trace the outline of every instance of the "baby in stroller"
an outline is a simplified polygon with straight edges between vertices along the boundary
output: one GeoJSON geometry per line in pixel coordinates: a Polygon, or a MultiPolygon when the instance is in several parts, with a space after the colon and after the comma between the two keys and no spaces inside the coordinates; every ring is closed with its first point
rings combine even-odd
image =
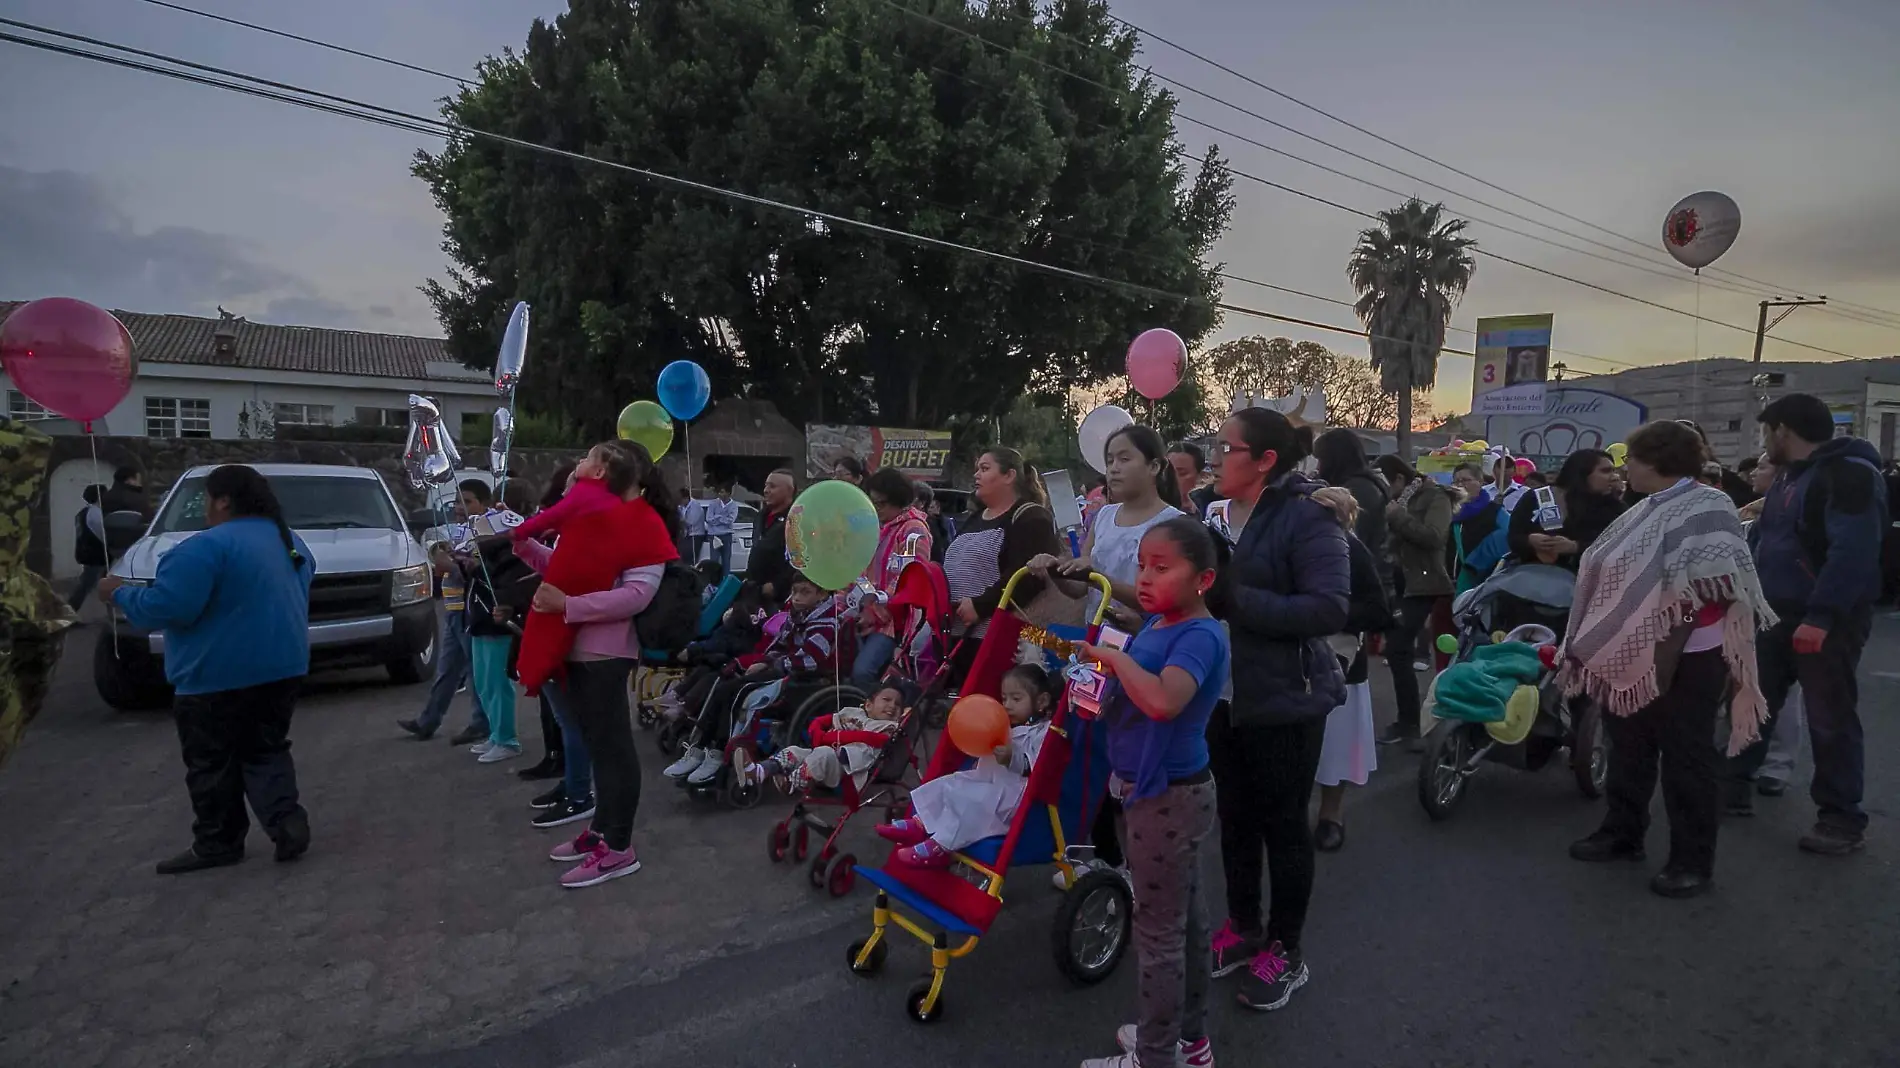
{"type": "Polygon", "coordinates": [[[906,683],[896,679],[887,679],[877,683],[861,708],[847,708],[812,720],[808,729],[811,746],[787,745],[771,757],[748,768],[753,784],[762,784],[769,778],[783,778],[785,793],[801,793],[809,782],[832,790],[840,786],[846,774],[852,776],[855,786],[862,791],[882,756],[883,750],[899,733],[906,696],[906,683]]]}
{"type": "Polygon", "coordinates": [[[697,716],[682,757],[662,773],[691,787],[712,784],[725,762],[725,747],[730,738],[749,729],[753,714],[783,697],[786,686],[807,679],[822,679],[828,684],[837,659],[838,624],[837,599],[800,573],[794,576],[786,606],[790,617],[761,655],[743,657],[724,668],[716,679],[680,694],[686,711],[697,716]]]}
{"type": "Polygon", "coordinates": [[[1000,685],[1001,700],[1011,722],[1010,739],[992,753],[993,760],[978,759],[973,767],[924,782],[911,791],[912,815],[877,828],[878,835],[901,846],[892,857],[896,863],[925,868],[942,868],[952,864],[954,852],[988,837],[1007,833],[1048,730],[1048,716],[1054,704],[1055,691],[1048,673],[1040,666],[1020,663],[1005,674],[1000,685]]]}

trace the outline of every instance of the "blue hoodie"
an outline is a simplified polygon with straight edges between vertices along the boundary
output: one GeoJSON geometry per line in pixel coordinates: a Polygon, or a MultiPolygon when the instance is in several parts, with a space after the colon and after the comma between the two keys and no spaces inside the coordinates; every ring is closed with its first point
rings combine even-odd
{"type": "Polygon", "coordinates": [[[309,661],[308,602],[314,566],[309,548],[293,533],[292,538],[302,562],[294,566],[273,520],[248,516],[229,520],[185,539],[162,557],[151,586],[118,588],[113,599],[136,628],[165,632],[165,675],[179,695],[190,696],[239,689],[307,674],[309,661]]]}
{"type": "Polygon", "coordinates": [[[1880,473],[1881,456],[1871,444],[1858,438],[1836,438],[1819,445],[1808,459],[1783,466],[1767,493],[1761,516],[1753,529],[1755,557],[1765,595],[1778,614],[1829,630],[1842,614],[1866,610],[1881,590],[1881,547],[1888,520],[1886,488],[1880,473]]]}

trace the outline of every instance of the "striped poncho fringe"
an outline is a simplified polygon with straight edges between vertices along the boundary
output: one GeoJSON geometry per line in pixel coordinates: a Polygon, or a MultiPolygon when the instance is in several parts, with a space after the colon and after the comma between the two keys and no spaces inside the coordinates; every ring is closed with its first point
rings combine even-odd
{"type": "Polygon", "coordinates": [[[1630,716],[1660,697],[1655,651],[1663,641],[1708,605],[1729,604],[1722,626],[1722,651],[1731,682],[1729,754],[1735,754],[1758,736],[1767,712],[1756,667],[1755,633],[1775,624],[1732,501],[1720,490],[1688,482],[1650,496],[1616,519],[1582,556],[1562,655],[1564,691],[1586,694],[1616,716],[1630,716]]]}

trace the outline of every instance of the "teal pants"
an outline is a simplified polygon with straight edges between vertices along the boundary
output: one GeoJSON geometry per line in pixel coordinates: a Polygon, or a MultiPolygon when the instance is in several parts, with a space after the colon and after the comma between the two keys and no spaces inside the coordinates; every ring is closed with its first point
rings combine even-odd
{"type": "Polygon", "coordinates": [[[511,638],[476,636],[471,639],[471,683],[490,722],[490,744],[518,748],[520,744],[516,734],[515,688],[507,673],[511,638]]]}

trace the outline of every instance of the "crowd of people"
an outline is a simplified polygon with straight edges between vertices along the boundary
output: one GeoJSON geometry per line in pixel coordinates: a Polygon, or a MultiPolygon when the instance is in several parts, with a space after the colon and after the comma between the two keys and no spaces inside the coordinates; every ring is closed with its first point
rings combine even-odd
{"type": "MultiPolygon", "coordinates": [[[[1863,750],[1854,677],[1883,585],[1891,476],[1867,442],[1839,437],[1821,400],[1791,394],[1760,412],[1764,453],[1733,473],[1714,464],[1700,429],[1686,422],[1651,422],[1630,435],[1623,464],[1593,448],[1570,454],[1550,476],[1522,472],[1507,454],[1430,478],[1401,456],[1371,457],[1351,430],[1313,434],[1269,409],[1241,409],[1222,422],[1210,452],[1132,424],[1108,438],[1075,556],[1065,547],[1037,471],[1017,450],[997,445],[975,458],[968,514],[944,518],[928,486],[852,461],[835,472],[865,490],[881,528],[861,585],[889,593],[910,561],[941,560],[958,637],[981,637],[1019,569],[1014,604],[1049,596],[1097,606],[1128,641],[1081,646],[1078,655],[1114,681],[1102,708],[1112,777],[1081,868],[1124,871],[1137,899],[1138,1015],[1097,1068],[1213,1063],[1205,1012],[1214,980],[1239,974],[1238,1003],[1264,1012],[1283,1008],[1314,974],[1302,945],[1320,853],[1344,848],[1346,786],[1366,783],[1382,746],[1415,745],[1426,728],[1420,684],[1455,598],[1504,566],[1540,565],[1576,575],[1557,669],[1572,702],[1595,704],[1611,741],[1603,824],[1569,849],[1584,862],[1644,859],[1651,797],[1660,780],[1671,842],[1652,889],[1679,898],[1711,887],[1719,822],[1785,790],[1805,722],[1818,818],[1800,848],[1840,856],[1863,846],[1863,750]],[[1205,916],[1200,857],[1215,829],[1227,915],[1215,926],[1205,916]],[[1395,715],[1379,732],[1368,685],[1374,656],[1392,673],[1395,715]]],[[[491,764],[522,755],[514,714],[519,695],[539,698],[544,759],[519,774],[554,784],[533,802],[537,827],[588,826],[553,849],[565,887],[590,887],[640,870],[632,838],[643,785],[626,695],[649,612],[676,560],[702,561],[708,583],[724,575],[736,512],[729,486],[702,500],[678,496],[640,446],[610,440],[555,477],[538,500],[521,480],[461,485],[462,532],[431,548],[442,613],[442,657],[419,714],[398,724],[411,738],[432,738],[466,684],[470,723],[452,739],[491,764]]],[[[193,849],[159,867],[177,873],[241,860],[247,798],[286,861],[311,843],[287,746],[291,708],[307,663],[302,617],[312,570],[308,550],[284,525],[267,481],[247,467],[224,467],[207,479],[207,531],[169,554],[148,587],[101,580],[97,589],[142,627],[163,628],[195,816],[193,849]]],[[[846,674],[864,688],[864,708],[838,709],[777,756],[737,773],[831,785],[868,771],[914,691],[889,676],[899,635],[874,596],[856,607],[795,569],[785,552],[785,525],[798,480],[783,469],[765,477],[742,591],[716,632],[678,652],[689,670],[667,701],[694,720],[685,755],[663,773],[688,785],[707,783],[726,762],[723,743],[765,702],[846,674]]],[[[972,768],[922,792],[912,813],[880,829],[904,864],[943,867],[1017,805],[1062,680],[1028,667],[1003,681],[1011,736],[972,768]]]]}

